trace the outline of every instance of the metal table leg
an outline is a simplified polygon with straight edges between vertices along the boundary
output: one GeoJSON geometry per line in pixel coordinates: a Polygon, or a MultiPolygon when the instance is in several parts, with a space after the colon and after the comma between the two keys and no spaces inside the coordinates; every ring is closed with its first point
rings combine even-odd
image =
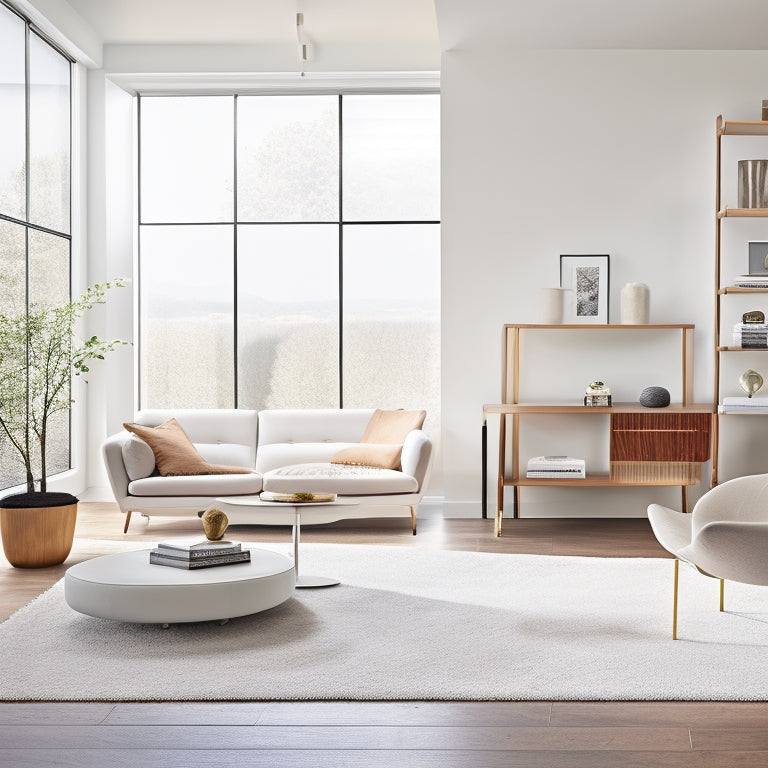
{"type": "Polygon", "coordinates": [[[293,527],[293,546],[294,566],[296,581],[295,588],[317,588],[338,585],[341,581],[329,577],[317,576],[300,576],[299,567],[299,556],[300,534],[301,516],[299,507],[295,507],[295,519],[293,527]]]}

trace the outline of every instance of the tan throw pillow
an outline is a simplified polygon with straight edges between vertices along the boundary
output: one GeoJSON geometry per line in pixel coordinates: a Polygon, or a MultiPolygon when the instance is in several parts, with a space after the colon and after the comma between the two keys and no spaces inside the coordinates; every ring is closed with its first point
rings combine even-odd
{"type": "Polygon", "coordinates": [[[218,474],[246,474],[251,472],[249,468],[210,464],[203,459],[176,420],[173,418],[156,427],[152,427],[124,422],[123,427],[146,442],[152,450],[159,474],[163,476],[218,474]]]}
{"type": "Polygon", "coordinates": [[[402,445],[370,444],[360,444],[339,450],[331,457],[331,463],[364,466],[395,470],[400,469],[402,445]]]}
{"type": "Polygon", "coordinates": [[[377,409],[373,414],[358,445],[340,450],[331,459],[331,463],[359,465],[398,470],[401,468],[401,458],[402,444],[409,432],[422,427],[427,412],[423,410],[416,411],[396,410],[388,411],[377,409]]]}

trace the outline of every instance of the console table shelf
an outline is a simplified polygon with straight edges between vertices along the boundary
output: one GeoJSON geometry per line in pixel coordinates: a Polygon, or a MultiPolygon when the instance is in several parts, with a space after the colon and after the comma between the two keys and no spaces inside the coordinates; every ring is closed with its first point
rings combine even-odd
{"type": "Polygon", "coordinates": [[[709,459],[711,448],[711,428],[714,408],[712,403],[698,404],[692,402],[693,346],[694,325],[690,324],[658,324],[636,325],[612,324],[508,324],[503,327],[502,352],[502,402],[483,405],[482,450],[483,472],[483,517],[487,517],[487,420],[489,416],[499,416],[499,462],[497,490],[496,534],[501,535],[505,488],[513,487],[514,517],[519,517],[521,487],[563,487],[680,486],[682,493],[683,509],[687,511],[687,486],[701,483],[701,465],[709,459]],[[646,408],[635,402],[615,402],[610,406],[590,407],[575,401],[521,402],[520,384],[521,356],[521,335],[533,330],[562,332],[575,331],[593,333],[636,333],[661,330],[680,333],[680,379],[682,400],[663,408],[646,408]],[[521,467],[520,446],[520,420],[530,415],[561,416],[607,417],[610,445],[610,471],[587,472],[585,478],[527,478],[521,467]]]}

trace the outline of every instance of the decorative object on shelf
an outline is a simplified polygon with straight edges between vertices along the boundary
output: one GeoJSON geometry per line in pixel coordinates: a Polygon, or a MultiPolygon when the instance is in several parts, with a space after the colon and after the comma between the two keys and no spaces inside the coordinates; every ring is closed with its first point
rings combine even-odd
{"type": "Polygon", "coordinates": [[[209,507],[203,514],[201,518],[206,538],[210,541],[218,541],[222,539],[229,523],[229,519],[225,513],[216,507],[209,507]]]}
{"type": "Polygon", "coordinates": [[[560,276],[561,288],[572,290],[571,300],[566,302],[564,316],[567,323],[584,323],[605,324],[609,323],[609,255],[560,255],[560,276]]]}
{"type": "Polygon", "coordinates": [[[750,399],[754,394],[760,390],[763,385],[763,377],[757,372],[751,369],[747,369],[739,378],[739,383],[741,387],[747,395],[750,399]]]}
{"type": "Polygon", "coordinates": [[[742,319],[742,324],[763,324],[765,321],[765,316],[763,311],[757,310],[753,310],[743,314],[742,319]]]}
{"type": "Polygon", "coordinates": [[[768,160],[764,159],[756,160],[738,160],[738,200],[739,208],[768,208],[768,160]]]}
{"type": "Polygon", "coordinates": [[[636,282],[630,282],[623,287],[621,293],[621,324],[649,324],[650,293],[647,284],[636,282]]]}
{"type": "Polygon", "coordinates": [[[609,407],[612,403],[612,398],[610,390],[602,381],[593,381],[586,389],[584,399],[584,406],[589,407],[609,407]]]}
{"type": "Polygon", "coordinates": [[[668,406],[671,400],[669,391],[663,387],[659,386],[651,386],[643,389],[639,398],[639,402],[642,406],[652,408],[659,408],[668,406]]]}
{"type": "Polygon", "coordinates": [[[553,288],[544,288],[540,289],[540,321],[544,324],[560,324],[563,322],[564,302],[564,294],[569,289],[558,287],[553,288]]]}
{"type": "Polygon", "coordinates": [[[748,241],[748,253],[749,275],[768,275],[768,242],[758,241],[748,241]]]}

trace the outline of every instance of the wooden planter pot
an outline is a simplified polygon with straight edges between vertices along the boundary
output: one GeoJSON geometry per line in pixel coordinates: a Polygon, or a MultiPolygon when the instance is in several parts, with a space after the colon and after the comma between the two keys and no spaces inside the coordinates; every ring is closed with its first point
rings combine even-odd
{"type": "Polygon", "coordinates": [[[68,557],[73,543],[78,499],[68,493],[48,493],[16,494],[0,500],[0,533],[6,558],[14,567],[25,568],[47,567],[60,564],[68,557]]]}

